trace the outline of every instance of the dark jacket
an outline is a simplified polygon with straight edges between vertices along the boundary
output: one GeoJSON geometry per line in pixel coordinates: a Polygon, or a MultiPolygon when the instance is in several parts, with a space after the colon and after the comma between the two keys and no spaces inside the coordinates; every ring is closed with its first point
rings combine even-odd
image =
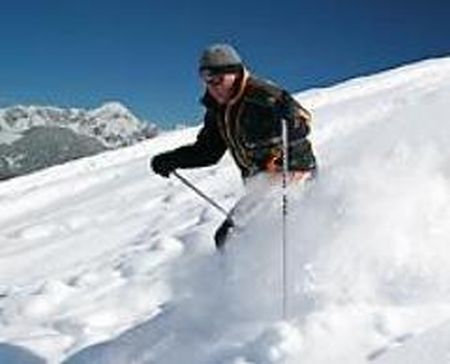
{"type": "Polygon", "coordinates": [[[244,178],[252,176],[259,172],[272,170],[275,165],[276,170],[281,170],[282,160],[282,136],[281,119],[285,118],[288,123],[289,147],[288,153],[289,159],[289,170],[306,171],[314,170],[316,166],[315,158],[310,143],[307,139],[310,129],[311,115],[285,91],[269,82],[250,76],[246,70],[237,82],[234,98],[227,105],[219,105],[207,92],[202,100],[206,110],[203,127],[200,131],[194,144],[181,147],[168,153],[178,168],[190,168],[206,166],[217,163],[228,149],[231,153],[244,178]]]}

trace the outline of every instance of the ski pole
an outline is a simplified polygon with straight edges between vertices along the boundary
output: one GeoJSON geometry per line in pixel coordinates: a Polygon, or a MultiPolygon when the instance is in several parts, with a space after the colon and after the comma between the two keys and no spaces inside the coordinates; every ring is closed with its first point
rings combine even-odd
{"type": "Polygon", "coordinates": [[[179,174],[178,172],[174,171],[173,170],[173,175],[176,177],[184,184],[194,191],[194,192],[205,200],[226,216],[227,220],[229,220],[232,224],[232,220],[228,211],[199,189],[192,183],[184,177],[179,174]]]}
{"type": "Polygon", "coordinates": [[[287,196],[287,189],[288,167],[288,130],[286,118],[282,118],[282,132],[283,154],[283,162],[282,185],[282,251],[282,268],[283,302],[282,315],[283,319],[287,319],[288,301],[288,292],[287,271],[288,273],[287,260],[287,212],[288,205],[287,196]]]}

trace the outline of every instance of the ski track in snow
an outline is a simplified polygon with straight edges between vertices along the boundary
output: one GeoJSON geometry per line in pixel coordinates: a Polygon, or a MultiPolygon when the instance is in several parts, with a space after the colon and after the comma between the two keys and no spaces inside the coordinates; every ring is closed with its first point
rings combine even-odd
{"type": "MultiPolygon", "coordinates": [[[[434,329],[450,318],[450,277],[448,244],[450,209],[450,155],[447,105],[450,94],[450,58],[424,62],[320,90],[311,90],[296,97],[314,112],[315,120],[313,139],[321,167],[318,179],[313,184],[290,190],[289,321],[280,321],[280,228],[278,200],[267,205],[259,218],[251,220],[252,231],[244,231],[234,237],[224,256],[215,253],[211,236],[223,217],[174,178],[165,180],[148,172],[148,158],[157,153],[194,140],[198,128],[174,131],[131,147],[71,162],[0,184],[0,346],[0,363],[94,363],[223,364],[324,363],[437,364],[448,351],[436,337],[449,334],[447,328],[434,329]],[[425,351],[413,356],[423,342],[433,348],[434,356],[425,351]]],[[[181,172],[207,194],[229,209],[245,191],[229,155],[215,167],[181,172]]]]}

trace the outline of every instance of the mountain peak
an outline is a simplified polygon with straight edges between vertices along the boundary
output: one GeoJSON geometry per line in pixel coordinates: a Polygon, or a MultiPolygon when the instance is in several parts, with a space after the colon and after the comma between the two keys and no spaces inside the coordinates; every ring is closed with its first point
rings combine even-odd
{"type": "Polygon", "coordinates": [[[110,113],[127,114],[131,114],[131,111],[122,103],[118,101],[109,101],[105,102],[99,107],[93,110],[95,112],[106,112],[110,113]]]}

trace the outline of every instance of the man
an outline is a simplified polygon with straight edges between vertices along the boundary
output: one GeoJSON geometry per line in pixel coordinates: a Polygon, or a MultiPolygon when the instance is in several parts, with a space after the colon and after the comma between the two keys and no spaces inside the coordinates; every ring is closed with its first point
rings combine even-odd
{"type": "MultiPolygon", "coordinates": [[[[208,47],[202,54],[199,64],[199,72],[206,89],[202,102],[206,109],[203,127],[198,134],[196,142],[156,156],[151,160],[151,166],[154,172],[166,178],[177,168],[191,168],[207,166],[217,163],[228,149],[241,172],[244,181],[261,173],[277,174],[282,171],[282,133],[281,120],[286,118],[288,125],[288,165],[289,171],[303,178],[310,176],[316,170],[316,160],[307,136],[310,131],[311,114],[292,98],[289,93],[273,84],[250,75],[236,50],[228,44],[218,44],[208,47]]],[[[216,248],[221,248],[225,242],[228,231],[232,226],[228,218],[215,233],[216,248]]]]}

